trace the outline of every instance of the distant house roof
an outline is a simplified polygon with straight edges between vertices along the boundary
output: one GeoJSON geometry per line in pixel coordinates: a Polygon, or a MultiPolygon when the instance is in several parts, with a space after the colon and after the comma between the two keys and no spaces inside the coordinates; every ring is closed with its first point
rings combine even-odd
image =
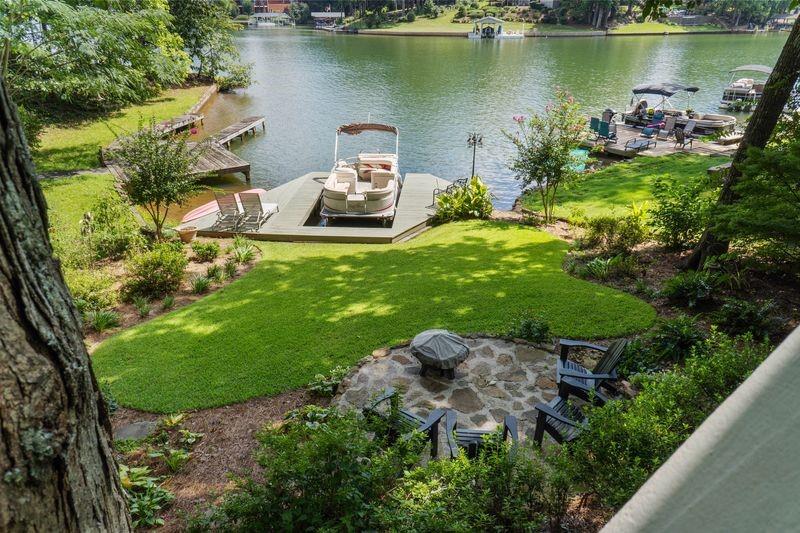
{"type": "Polygon", "coordinates": [[[311,15],[312,18],[333,19],[344,18],[344,12],[312,12],[311,15]]]}

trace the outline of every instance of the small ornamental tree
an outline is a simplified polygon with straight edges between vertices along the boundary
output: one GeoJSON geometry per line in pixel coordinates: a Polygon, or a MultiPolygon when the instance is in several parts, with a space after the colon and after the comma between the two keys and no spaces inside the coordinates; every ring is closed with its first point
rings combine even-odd
{"type": "Polygon", "coordinates": [[[157,239],[162,240],[163,229],[170,206],[181,205],[203,188],[197,181],[197,176],[191,174],[191,170],[201,154],[204,146],[200,145],[193,146],[189,144],[185,135],[166,140],[156,128],[154,120],[148,128],[142,128],[135,134],[123,139],[115,155],[125,169],[127,180],[122,184],[131,202],[143,207],[152,221],[157,239]]]}
{"type": "Polygon", "coordinates": [[[545,223],[551,223],[558,190],[563,186],[574,181],[580,176],[576,169],[578,162],[572,151],[579,147],[584,134],[585,120],[579,111],[579,107],[568,93],[558,89],[556,103],[549,103],[543,114],[533,114],[528,118],[521,116],[514,116],[519,128],[515,133],[503,132],[518,150],[508,166],[522,183],[524,191],[537,191],[541,198],[545,223]]]}

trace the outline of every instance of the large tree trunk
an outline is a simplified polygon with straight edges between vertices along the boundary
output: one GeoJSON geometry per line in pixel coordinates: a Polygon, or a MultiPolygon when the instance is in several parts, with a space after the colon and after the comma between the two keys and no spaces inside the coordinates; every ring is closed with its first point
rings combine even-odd
{"type": "MultiPolygon", "coordinates": [[[[724,180],[718,200],[716,205],[731,205],[736,199],[734,188],[741,176],[741,165],[746,158],[748,148],[753,147],[763,148],[767,144],[797,81],[800,74],[800,24],[796,23],[766,84],[763,95],[750,119],[741,142],[734,156],[732,165],[724,180]]],[[[708,258],[726,253],[729,247],[729,241],[719,237],[709,228],[703,234],[700,241],[686,261],[686,268],[701,269],[708,258]]]]}
{"type": "Polygon", "coordinates": [[[4,80],[0,76],[0,531],[82,532],[87,531],[127,532],[132,529],[110,444],[110,423],[100,396],[83,341],[78,316],[52,253],[47,231],[46,208],[23,137],[16,109],[10,102],[4,80]]]}

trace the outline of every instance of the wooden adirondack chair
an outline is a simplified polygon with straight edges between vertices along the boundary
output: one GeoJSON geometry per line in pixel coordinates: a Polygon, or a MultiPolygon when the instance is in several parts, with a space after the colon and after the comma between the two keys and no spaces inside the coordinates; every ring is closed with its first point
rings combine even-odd
{"type": "Polygon", "coordinates": [[[536,426],[533,439],[541,447],[545,431],[559,444],[571,442],[579,435],[585,423],[586,419],[579,407],[570,402],[569,387],[563,383],[559,388],[559,395],[547,403],[537,403],[534,408],[537,412],[536,426]]]}
{"type": "MultiPolygon", "coordinates": [[[[450,451],[450,457],[454,458],[458,456],[460,448],[465,448],[468,457],[473,458],[477,456],[486,436],[495,432],[491,430],[465,429],[458,429],[456,415],[455,411],[448,409],[446,417],[446,428],[448,444],[450,451]]],[[[512,449],[511,454],[515,453],[519,440],[517,419],[512,414],[504,417],[503,431],[502,437],[504,441],[511,437],[512,441],[512,449]]]]}
{"type": "Polygon", "coordinates": [[[389,387],[371,403],[363,408],[363,415],[368,418],[379,417],[389,424],[389,439],[392,443],[398,438],[415,430],[427,434],[427,438],[431,443],[431,457],[435,459],[438,455],[439,428],[440,420],[446,416],[446,410],[440,409],[433,410],[426,419],[408,411],[397,407],[397,392],[393,387],[389,387]],[[389,402],[389,407],[386,413],[380,412],[379,407],[383,402],[389,402]]]}
{"type": "Polygon", "coordinates": [[[560,355],[557,364],[557,381],[560,387],[563,382],[567,387],[567,392],[587,401],[593,401],[600,404],[605,403],[608,398],[600,389],[604,388],[614,393],[618,392],[612,383],[618,380],[616,368],[627,345],[628,341],[624,339],[614,341],[608,348],[578,340],[559,339],[560,355]],[[580,347],[598,351],[604,354],[602,358],[591,371],[579,364],[568,359],[569,352],[572,347],[580,347]]]}

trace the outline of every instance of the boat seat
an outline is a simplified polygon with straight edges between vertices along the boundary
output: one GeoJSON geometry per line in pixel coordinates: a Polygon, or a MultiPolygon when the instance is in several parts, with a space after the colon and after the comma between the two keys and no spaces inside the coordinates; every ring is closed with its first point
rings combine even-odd
{"type": "Polygon", "coordinates": [[[393,172],[385,170],[375,170],[370,173],[371,184],[373,189],[383,189],[389,186],[389,183],[395,178],[395,174],[393,172]]]}

